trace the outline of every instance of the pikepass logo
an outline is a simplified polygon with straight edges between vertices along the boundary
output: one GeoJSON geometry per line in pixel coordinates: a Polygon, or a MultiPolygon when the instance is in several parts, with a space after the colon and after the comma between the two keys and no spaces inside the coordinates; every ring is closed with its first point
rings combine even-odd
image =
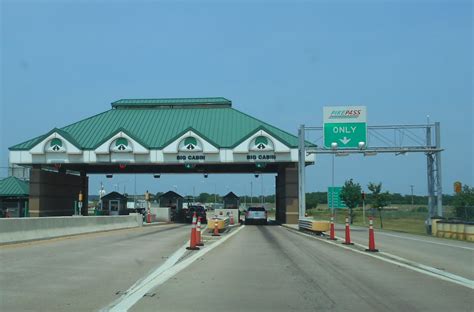
{"type": "Polygon", "coordinates": [[[361,113],[361,110],[334,110],[331,112],[331,116],[330,114],[329,119],[354,119],[359,117],[361,113]]]}

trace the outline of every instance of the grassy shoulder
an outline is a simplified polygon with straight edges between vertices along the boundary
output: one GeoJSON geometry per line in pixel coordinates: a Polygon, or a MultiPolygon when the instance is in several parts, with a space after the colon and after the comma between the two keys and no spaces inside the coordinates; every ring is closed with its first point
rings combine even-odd
{"type": "MultiPolygon", "coordinates": [[[[427,212],[419,212],[411,206],[403,206],[399,207],[386,209],[382,213],[383,229],[409,233],[422,235],[426,235],[425,220],[427,216],[427,212]]],[[[315,209],[307,210],[308,215],[317,220],[330,220],[331,212],[325,205],[320,205],[322,206],[315,209]]],[[[361,209],[355,209],[355,217],[352,223],[357,226],[368,226],[368,218],[370,215],[370,209],[367,209],[365,213],[366,219],[363,218],[363,213],[361,209]]],[[[345,223],[345,218],[348,214],[348,209],[336,209],[336,223],[345,223]]],[[[375,211],[374,220],[374,228],[380,229],[381,225],[379,213],[375,211]]]]}

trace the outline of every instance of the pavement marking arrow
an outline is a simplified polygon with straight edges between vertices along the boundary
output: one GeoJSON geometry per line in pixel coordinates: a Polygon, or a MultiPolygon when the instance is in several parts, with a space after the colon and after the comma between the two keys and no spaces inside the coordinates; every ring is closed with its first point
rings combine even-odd
{"type": "Polygon", "coordinates": [[[344,137],[343,139],[339,139],[341,142],[342,143],[345,145],[349,143],[351,140],[350,138],[344,137]]]}

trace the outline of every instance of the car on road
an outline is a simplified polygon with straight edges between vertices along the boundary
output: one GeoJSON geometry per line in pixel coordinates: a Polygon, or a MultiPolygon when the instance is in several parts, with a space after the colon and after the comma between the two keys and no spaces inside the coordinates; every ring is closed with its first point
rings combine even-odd
{"type": "Polygon", "coordinates": [[[187,222],[191,223],[194,213],[196,212],[197,217],[201,217],[201,223],[207,223],[206,210],[204,206],[198,205],[192,205],[188,207],[185,217],[187,222]]]}
{"type": "Polygon", "coordinates": [[[268,215],[266,209],[263,207],[249,207],[246,212],[245,215],[245,224],[267,224],[267,219],[268,215]]]}

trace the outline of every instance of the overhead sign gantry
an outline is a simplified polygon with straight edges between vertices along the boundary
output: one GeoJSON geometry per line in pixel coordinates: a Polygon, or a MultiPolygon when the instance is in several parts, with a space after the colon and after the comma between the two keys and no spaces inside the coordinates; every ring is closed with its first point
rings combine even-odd
{"type": "MultiPolygon", "coordinates": [[[[439,122],[417,125],[401,125],[367,126],[367,111],[365,106],[335,106],[323,108],[324,121],[322,127],[308,127],[301,125],[299,129],[299,155],[329,154],[344,156],[352,154],[362,154],[366,156],[372,156],[381,153],[392,153],[396,155],[402,155],[408,153],[424,153],[427,158],[428,209],[427,224],[431,226],[431,218],[435,216],[443,216],[442,195],[442,188],[441,143],[439,122]],[[310,146],[305,139],[305,131],[322,132],[323,143],[318,146],[318,142],[311,142],[310,146]]],[[[304,220],[305,206],[305,173],[304,166],[299,165],[299,218],[304,220]]],[[[304,158],[300,158],[302,163],[304,158]]]]}

